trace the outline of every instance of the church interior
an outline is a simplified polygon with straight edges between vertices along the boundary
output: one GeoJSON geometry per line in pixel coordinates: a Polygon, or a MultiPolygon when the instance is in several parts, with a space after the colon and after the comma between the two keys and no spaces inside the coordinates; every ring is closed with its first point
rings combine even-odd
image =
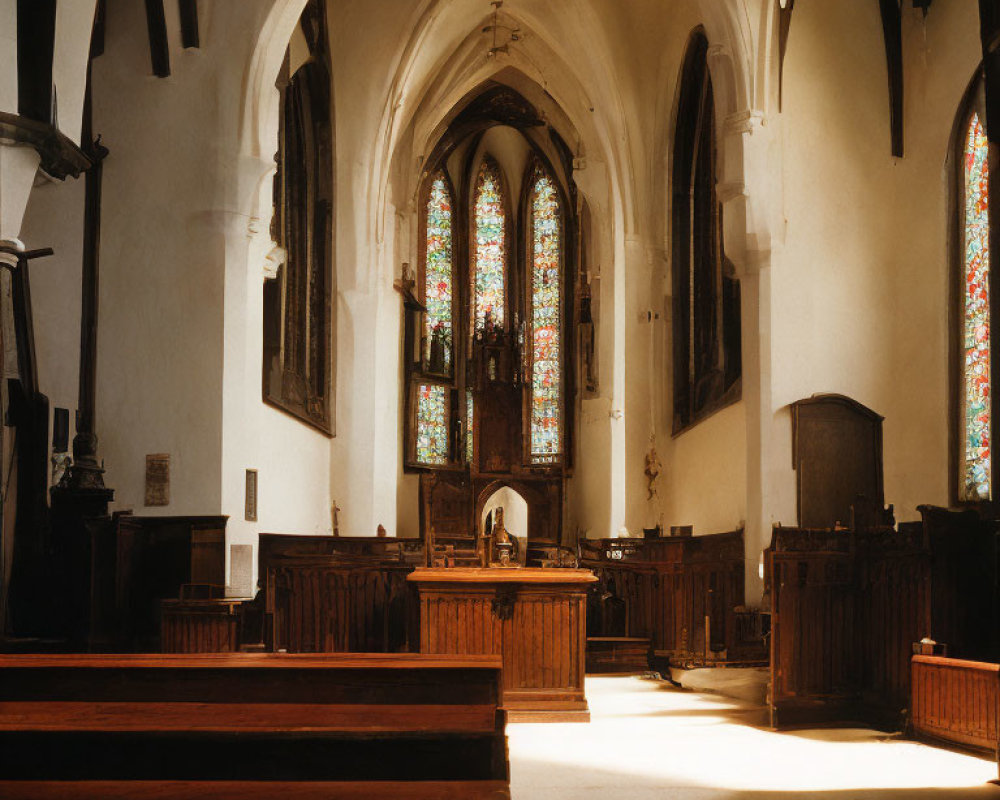
{"type": "Polygon", "coordinates": [[[1000,474],[992,473],[993,363],[1000,364],[1000,296],[990,288],[1000,241],[989,176],[1000,168],[1000,1],[973,0],[0,0],[0,796],[7,798],[609,798],[897,800],[1000,796],[1000,474]]]}

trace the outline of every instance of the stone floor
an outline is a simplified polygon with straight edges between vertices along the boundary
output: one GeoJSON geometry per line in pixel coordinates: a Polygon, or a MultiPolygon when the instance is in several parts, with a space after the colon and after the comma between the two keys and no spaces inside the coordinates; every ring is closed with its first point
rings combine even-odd
{"type": "Polygon", "coordinates": [[[587,692],[592,712],[591,724],[510,724],[508,730],[513,800],[652,800],[702,800],[819,798],[823,800],[944,800],[974,798],[1000,800],[1000,788],[988,783],[998,775],[995,761],[911,742],[867,729],[824,729],[779,733],[766,729],[766,712],[761,706],[742,700],[681,690],[664,682],[632,677],[588,677],[587,692]]]}

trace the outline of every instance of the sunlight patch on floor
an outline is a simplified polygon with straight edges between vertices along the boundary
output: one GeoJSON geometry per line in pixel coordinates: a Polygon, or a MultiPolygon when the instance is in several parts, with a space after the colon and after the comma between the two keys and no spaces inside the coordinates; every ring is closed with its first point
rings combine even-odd
{"type": "Polygon", "coordinates": [[[662,682],[625,677],[588,677],[587,693],[592,713],[591,724],[510,724],[508,730],[514,799],[607,797],[622,798],[668,797],[686,800],[772,796],[790,798],[813,792],[851,800],[865,798],[1000,798],[1000,789],[986,783],[998,775],[995,761],[910,742],[865,729],[829,729],[779,733],[762,728],[767,718],[760,707],[727,698],[682,691],[662,682]]]}

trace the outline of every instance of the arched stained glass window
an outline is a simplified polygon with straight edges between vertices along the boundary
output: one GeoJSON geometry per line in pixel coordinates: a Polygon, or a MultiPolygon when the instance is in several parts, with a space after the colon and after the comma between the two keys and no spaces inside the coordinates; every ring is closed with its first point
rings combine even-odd
{"type": "Polygon", "coordinates": [[[423,283],[424,303],[426,307],[424,335],[425,339],[424,358],[431,372],[450,372],[452,359],[454,278],[453,259],[452,199],[446,178],[440,171],[431,182],[426,209],[425,256],[423,283]]]}
{"type": "Polygon", "coordinates": [[[531,460],[536,463],[554,462],[561,452],[561,304],[562,229],[559,198],[554,182],[540,170],[535,175],[531,196],[531,373],[530,448],[531,460]]]}
{"type": "Polygon", "coordinates": [[[962,256],[963,278],[961,339],[963,356],[962,371],[962,474],[960,484],[960,499],[970,501],[989,500],[991,496],[991,418],[989,240],[988,145],[985,129],[978,114],[974,112],[965,131],[962,164],[962,256]]]}
{"type": "Polygon", "coordinates": [[[474,332],[484,330],[489,319],[494,326],[502,327],[505,317],[506,267],[506,219],[502,184],[498,168],[490,159],[483,161],[477,178],[474,198],[473,289],[473,303],[472,328],[474,332]]]}

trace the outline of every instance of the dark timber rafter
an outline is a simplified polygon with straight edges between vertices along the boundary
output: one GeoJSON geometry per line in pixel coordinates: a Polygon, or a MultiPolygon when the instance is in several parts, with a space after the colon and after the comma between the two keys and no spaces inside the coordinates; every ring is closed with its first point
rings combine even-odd
{"type": "Polygon", "coordinates": [[[181,28],[182,44],[184,48],[198,48],[200,45],[199,22],[198,15],[198,0],[178,0],[179,6],[181,28]]]}
{"type": "Polygon", "coordinates": [[[779,110],[781,109],[783,89],[783,68],[789,33],[793,9],[795,0],[779,0],[779,80],[778,84],[779,88],[779,110]]]}
{"type": "Polygon", "coordinates": [[[896,157],[903,157],[903,72],[900,0],[879,0],[885,46],[888,78],[890,121],[892,154],[896,157]]]}
{"type": "Polygon", "coordinates": [[[149,38],[152,67],[154,74],[160,77],[166,77],[170,75],[170,66],[169,49],[163,0],[145,0],[148,34],[149,38]]]}

